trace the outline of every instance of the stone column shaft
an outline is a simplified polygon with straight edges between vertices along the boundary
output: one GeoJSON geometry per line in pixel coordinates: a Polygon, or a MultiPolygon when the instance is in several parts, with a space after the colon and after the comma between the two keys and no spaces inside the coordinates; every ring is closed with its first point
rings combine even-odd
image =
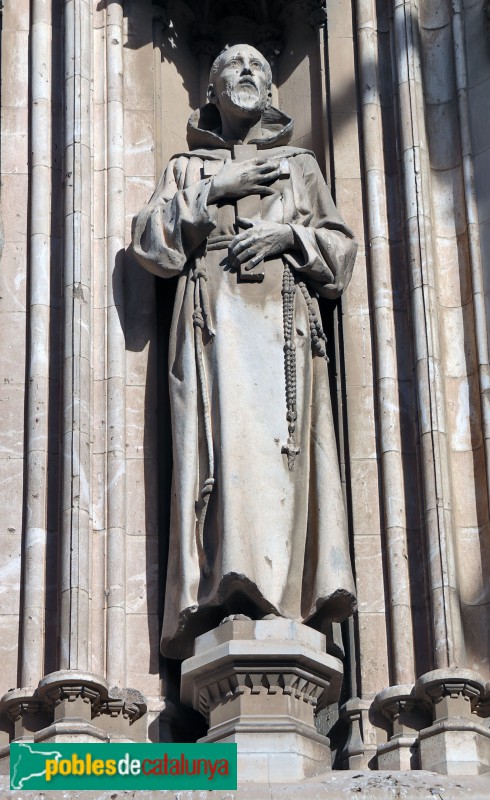
{"type": "Polygon", "coordinates": [[[94,80],[93,161],[94,165],[93,218],[94,253],[93,276],[93,399],[92,489],[93,527],[91,605],[91,668],[96,674],[105,675],[106,651],[106,552],[107,530],[106,488],[107,460],[107,422],[106,399],[107,326],[106,301],[107,268],[106,259],[106,214],[107,192],[106,147],[107,125],[106,36],[106,9],[99,6],[94,14],[94,80]]]}
{"type": "Polygon", "coordinates": [[[107,620],[106,667],[109,684],[126,685],[126,458],[126,371],[124,329],[124,270],[125,224],[124,129],[123,42],[123,9],[120,0],[114,0],[107,5],[106,16],[107,127],[107,214],[106,227],[107,269],[107,539],[107,620]]]}
{"type": "Polygon", "coordinates": [[[91,7],[88,0],[65,0],[64,32],[65,116],[64,174],[65,179],[64,294],[65,334],[64,338],[63,476],[60,586],[61,600],[60,642],[61,653],[60,664],[62,669],[87,670],[89,649],[89,534],[91,507],[90,468],[91,387],[91,197],[92,175],[91,152],[91,56],[92,52],[91,7]]]}
{"type": "Polygon", "coordinates": [[[322,134],[325,157],[325,178],[328,185],[331,186],[330,141],[328,128],[327,79],[326,50],[327,52],[327,38],[325,25],[320,25],[317,29],[319,47],[320,67],[320,75],[319,77],[321,86],[322,106],[321,112],[322,118],[322,134]]]}
{"type": "Polygon", "coordinates": [[[365,176],[367,200],[367,226],[370,245],[370,273],[372,290],[376,356],[375,362],[378,399],[382,482],[384,499],[384,519],[387,548],[391,633],[391,648],[393,655],[393,678],[395,683],[409,683],[415,680],[413,635],[410,598],[410,582],[407,552],[407,514],[404,487],[404,471],[400,411],[400,392],[396,343],[397,335],[394,313],[391,268],[390,239],[387,204],[377,49],[377,14],[375,0],[357,0],[357,16],[361,97],[365,176]]]}
{"type": "Polygon", "coordinates": [[[162,74],[162,51],[163,31],[166,25],[166,17],[163,9],[154,3],[152,7],[153,15],[152,21],[153,43],[154,94],[155,100],[154,108],[155,112],[154,120],[155,140],[154,157],[155,155],[155,174],[158,180],[163,170],[164,165],[162,155],[162,105],[163,97],[162,74]]]}
{"type": "Polygon", "coordinates": [[[471,137],[466,54],[464,27],[464,10],[462,0],[452,0],[452,23],[455,76],[458,104],[463,176],[472,287],[475,325],[475,336],[480,386],[482,424],[486,459],[486,470],[487,490],[490,494],[490,392],[490,376],[487,316],[485,308],[485,298],[477,203],[475,187],[474,164],[471,137]]]}
{"type": "Polygon", "coordinates": [[[482,298],[475,295],[475,264],[472,260],[471,210],[468,206],[468,170],[471,166],[471,152],[468,148],[469,141],[464,142],[462,98],[465,81],[457,63],[465,60],[465,53],[460,51],[461,33],[457,36],[461,21],[451,0],[436,4],[424,4],[420,9],[421,52],[424,65],[430,65],[424,71],[425,119],[430,152],[431,198],[437,298],[437,320],[440,338],[444,409],[447,428],[447,448],[451,489],[454,544],[458,586],[457,595],[464,631],[464,648],[460,648],[459,666],[478,668],[488,662],[489,633],[488,616],[485,607],[485,581],[480,538],[488,527],[488,502],[485,449],[485,423],[482,418],[481,383],[485,378],[481,349],[478,344],[478,305],[482,298]]]}
{"type": "Polygon", "coordinates": [[[28,353],[26,441],[26,521],[24,537],[21,669],[21,682],[22,686],[33,685],[43,676],[44,656],[44,624],[47,523],[47,480],[49,376],[50,351],[51,219],[51,57],[52,36],[50,0],[34,0],[31,4],[30,39],[30,106],[29,111],[30,133],[30,237],[29,242],[28,353]]]}
{"type": "Polygon", "coordinates": [[[424,100],[418,36],[418,12],[416,3],[411,0],[393,0],[394,32],[394,52],[400,121],[400,146],[403,169],[403,188],[405,208],[405,231],[410,269],[412,317],[420,444],[420,457],[423,486],[424,519],[427,547],[433,627],[433,658],[436,667],[454,666],[461,661],[463,649],[460,612],[458,603],[455,561],[453,547],[453,528],[446,435],[446,426],[440,360],[440,347],[437,316],[430,194],[430,167],[424,116],[424,100]]]}
{"type": "MultiPolygon", "coordinates": [[[[368,284],[367,249],[368,235],[364,227],[365,219],[363,199],[363,166],[359,147],[361,122],[355,82],[357,57],[351,0],[339,0],[329,6],[328,33],[328,101],[332,180],[335,189],[334,198],[340,213],[353,224],[359,246],[351,282],[342,297],[339,316],[342,349],[339,362],[343,393],[339,400],[339,410],[345,417],[346,494],[349,501],[352,522],[354,570],[356,574],[359,611],[351,625],[350,650],[352,660],[356,659],[356,666],[351,671],[351,694],[363,698],[375,695],[380,684],[385,686],[389,679],[388,636],[385,605],[383,550],[383,526],[381,502],[377,411],[373,377],[375,355],[372,337],[372,309],[370,288],[368,284]],[[370,658],[363,658],[363,653],[370,653],[370,658]]],[[[376,735],[364,726],[365,738],[376,735]]],[[[341,473],[343,478],[342,456],[341,452],[341,473]]]]}

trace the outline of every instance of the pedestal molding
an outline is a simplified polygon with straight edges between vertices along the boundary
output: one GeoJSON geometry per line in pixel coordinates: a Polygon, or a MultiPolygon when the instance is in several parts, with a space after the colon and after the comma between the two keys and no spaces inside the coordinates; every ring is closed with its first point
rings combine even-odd
{"type": "Polygon", "coordinates": [[[433,705],[435,714],[434,719],[438,720],[437,707],[444,698],[454,699],[462,697],[469,701],[472,711],[477,707],[485,692],[485,684],[480,675],[472,670],[454,670],[438,669],[425,674],[418,679],[414,687],[414,693],[417,698],[424,699],[433,705]]]}
{"type": "Polygon", "coordinates": [[[209,721],[209,732],[202,742],[236,742],[238,746],[239,770],[243,780],[276,782],[282,780],[294,782],[330,769],[331,757],[328,739],[317,732],[314,723],[314,709],[324,693],[332,703],[338,700],[342,676],[342,663],[324,652],[325,636],[290,620],[257,621],[232,621],[198,638],[195,644],[195,655],[182,664],[181,699],[199,711],[209,721]]]}
{"type": "Polygon", "coordinates": [[[108,685],[104,679],[90,673],[79,673],[66,670],[62,670],[45,676],[39,683],[38,694],[42,700],[55,706],[63,700],[72,701],[80,697],[85,703],[90,703],[92,707],[97,708],[99,704],[108,697],[108,685]]]}
{"type": "Polygon", "coordinates": [[[452,670],[438,669],[423,675],[416,683],[414,689],[415,696],[429,701],[432,706],[433,724],[419,732],[420,768],[433,770],[445,774],[478,774],[490,769],[490,730],[480,723],[476,712],[485,691],[485,684],[478,673],[468,670],[452,670]]]}
{"type": "Polygon", "coordinates": [[[427,700],[415,696],[413,684],[408,684],[389,687],[378,694],[373,701],[373,711],[388,720],[390,728],[389,742],[377,744],[378,769],[400,770],[420,768],[418,755],[419,739],[419,732],[432,722],[431,704],[427,700]]]}
{"type": "Polygon", "coordinates": [[[134,689],[113,687],[110,691],[104,678],[91,673],[63,670],[44,676],[36,689],[28,688],[11,690],[0,699],[0,712],[15,728],[13,738],[26,737],[38,742],[48,740],[63,741],[65,736],[70,742],[80,736],[83,741],[94,739],[103,741],[120,740],[131,742],[146,740],[144,718],[147,711],[147,702],[142,693],[134,689]],[[23,714],[29,714],[31,718],[25,732],[22,728],[23,714]],[[117,727],[110,724],[110,718],[118,718],[117,727]],[[129,732],[134,725],[134,734],[129,732]]]}
{"type": "Polygon", "coordinates": [[[21,717],[24,712],[35,713],[41,709],[41,701],[36,695],[37,690],[29,688],[23,689],[12,689],[0,698],[0,713],[4,713],[11,722],[15,722],[21,717]]]}
{"type": "Polygon", "coordinates": [[[263,716],[255,715],[257,716],[249,715],[245,721],[241,721],[238,716],[224,723],[213,726],[213,732],[211,736],[208,734],[205,741],[221,741],[235,733],[255,733],[260,728],[261,732],[270,734],[291,733],[299,733],[305,738],[318,743],[324,746],[329,744],[328,738],[317,732],[315,728],[300,721],[291,719],[291,722],[285,722],[281,716],[268,715],[265,722],[263,716]]]}

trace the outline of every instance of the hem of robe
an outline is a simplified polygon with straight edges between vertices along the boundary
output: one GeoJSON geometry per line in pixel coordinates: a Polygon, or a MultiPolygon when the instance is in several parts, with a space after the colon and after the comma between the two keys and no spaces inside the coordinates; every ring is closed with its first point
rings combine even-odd
{"type": "Polygon", "coordinates": [[[178,660],[183,660],[192,656],[194,652],[194,642],[197,637],[217,627],[226,616],[233,614],[244,614],[254,620],[260,620],[269,613],[301,623],[305,623],[310,627],[320,630],[322,625],[333,622],[342,622],[355,612],[357,604],[355,595],[347,589],[339,588],[329,595],[318,598],[307,614],[298,617],[294,617],[284,612],[279,605],[273,604],[264,597],[254,582],[243,575],[231,573],[223,577],[213,597],[209,602],[188,607],[180,612],[176,628],[172,634],[167,636],[162,632],[161,651],[165,657],[178,660]]]}

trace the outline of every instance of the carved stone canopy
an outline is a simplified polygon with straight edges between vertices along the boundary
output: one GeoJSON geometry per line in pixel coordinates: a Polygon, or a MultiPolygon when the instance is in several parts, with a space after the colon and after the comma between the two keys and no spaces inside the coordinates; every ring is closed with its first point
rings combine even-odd
{"type": "MultiPolygon", "coordinates": [[[[261,51],[271,63],[280,54],[283,44],[285,19],[295,10],[301,13],[314,28],[326,23],[326,0],[185,0],[179,6],[185,6],[191,21],[192,46],[196,55],[206,55],[213,59],[225,46],[245,42],[251,44],[261,51]]],[[[170,23],[177,4],[172,0],[154,0],[154,6],[165,25],[170,23]]]]}
{"type": "MultiPolygon", "coordinates": [[[[326,20],[326,0],[185,0],[185,4],[189,9],[199,20],[213,24],[218,24],[227,18],[234,17],[251,20],[264,24],[279,20],[285,13],[289,14],[293,7],[299,7],[303,14],[306,14],[323,10],[326,20]]],[[[158,4],[165,5],[170,8],[173,0],[157,0],[158,4]]]]}

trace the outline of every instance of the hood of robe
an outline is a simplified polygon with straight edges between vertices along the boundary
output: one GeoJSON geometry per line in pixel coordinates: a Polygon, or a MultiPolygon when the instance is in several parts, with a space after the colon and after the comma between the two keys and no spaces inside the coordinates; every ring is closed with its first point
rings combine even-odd
{"type": "MultiPolygon", "coordinates": [[[[216,105],[209,103],[192,113],[187,128],[187,139],[190,150],[201,148],[217,148],[230,150],[236,142],[223,139],[221,132],[221,118],[216,105]]],[[[258,150],[263,150],[287,145],[292,137],[294,124],[292,118],[277,108],[271,107],[262,113],[262,137],[251,141],[248,143],[256,145],[258,150]]]]}

